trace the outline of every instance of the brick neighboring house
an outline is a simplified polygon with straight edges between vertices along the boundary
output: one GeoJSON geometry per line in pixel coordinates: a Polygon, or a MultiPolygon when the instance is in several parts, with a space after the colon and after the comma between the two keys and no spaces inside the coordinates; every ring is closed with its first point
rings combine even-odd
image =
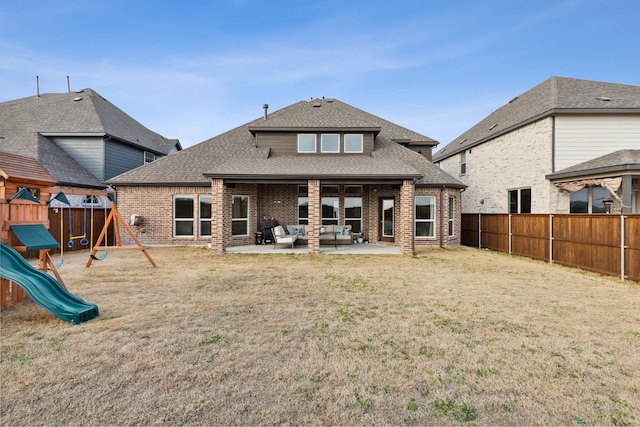
{"type": "Polygon", "coordinates": [[[434,162],[444,170],[468,186],[462,196],[462,213],[565,213],[640,212],[640,87],[620,84],[556,77],[552,77],[502,106],[434,154],[434,162]]]}
{"type": "Polygon", "coordinates": [[[253,244],[265,217],[274,217],[281,225],[307,224],[309,252],[319,252],[319,230],[321,224],[351,225],[353,232],[361,234],[372,243],[385,242],[399,246],[405,252],[412,252],[416,246],[458,245],[460,241],[460,192],[466,186],[431,163],[431,151],[436,141],[334,99],[323,99],[299,102],[271,113],[265,107],[264,116],[171,156],[123,174],[107,181],[116,188],[120,210],[126,215],[141,215],[144,242],[150,244],[211,244],[214,251],[223,252],[228,247],[253,244]]]}

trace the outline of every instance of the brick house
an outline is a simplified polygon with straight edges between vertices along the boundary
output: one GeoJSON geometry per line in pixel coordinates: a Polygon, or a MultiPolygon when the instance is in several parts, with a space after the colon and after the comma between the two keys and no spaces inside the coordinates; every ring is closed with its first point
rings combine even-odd
{"type": "Polygon", "coordinates": [[[468,186],[462,196],[462,213],[567,213],[640,212],[640,86],[635,86],[557,77],[553,77],[517,97],[492,113],[434,154],[434,162],[441,168],[468,186]]]}
{"type": "Polygon", "coordinates": [[[372,243],[384,242],[398,246],[405,252],[412,252],[416,246],[441,246],[458,245],[460,241],[460,194],[465,185],[431,163],[431,150],[438,142],[335,99],[323,99],[299,102],[269,114],[267,104],[262,117],[168,157],[118,176],[107,182],[116,188],[120,211],[125,215],[140,215],[143,240],[149,244],[210,244],[215,251],[222,252],[228,247],[255,244],[255,232],[261,232],[264,218],[274,218],[283,226],[306,224],[309,253],[319,253],[321,225],[348,225],[354,235],[362,236],[372,243]]]}

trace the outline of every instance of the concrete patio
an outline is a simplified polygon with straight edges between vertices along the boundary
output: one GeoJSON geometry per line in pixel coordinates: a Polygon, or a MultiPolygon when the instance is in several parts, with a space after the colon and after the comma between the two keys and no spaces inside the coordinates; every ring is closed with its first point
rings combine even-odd
{"type": "MultiPolygon", "coordinates": [[[[353,244],[351,245],[339,245],[335,247],[332,245],[322,245],[320,248],[320,254],[334,255],[343,254],[389,254],[400,255],[402,253],[399,247],[391,245],[379,244],[353,244]]],[[[272,244],[264,245],[252,245],[233,247],[228,247],[226,250],[227,253],[249,253],[272,254],[304,254],[308,253],[308,247],[305,245],[296,246],[292,249],[290,246],[278,245],[274,248],[272,244]]]]}

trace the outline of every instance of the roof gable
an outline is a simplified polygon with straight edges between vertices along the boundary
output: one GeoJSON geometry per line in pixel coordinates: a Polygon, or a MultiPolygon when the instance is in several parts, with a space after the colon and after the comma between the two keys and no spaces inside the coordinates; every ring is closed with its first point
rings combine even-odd
{"type": "Polygon", "coordinates": [[[262,117],[168,157],[125,173],[108,181],[115,185],[209,185],[208,177],[259,179],[267,177],[285,179],[302,179],[317,177],[325,179],[351,177],[355,179],[416,179],[418,185],[448,185],[463,189],[464,184],[447,174],[421,155],[393,141],[394,137],[406,141],[423,141],[436,144],[434,140],[336,100],[322,100],[302,101],[269,114],[266,119],[262,117]],[[256,147],[252,132],[276,130],[335,129],[377,129],[373,152],[369,155],[352,154],[345,156],[334,155],[302,156],[269,156],[269,149],[256,147]],[[322,103],[318,108],[314,103],[322,103]]]}
{"type": "Polygon", "coordinates": [[[434,162],[439,161],[522,126],[549,115],[567,113],[596,113],[601,114],[624,113],[640,113],[640,86],[627,85],[559,77],[552,77],[528,91],[512,99],[506,104],[493,112],[434,154],[434,162]]]}

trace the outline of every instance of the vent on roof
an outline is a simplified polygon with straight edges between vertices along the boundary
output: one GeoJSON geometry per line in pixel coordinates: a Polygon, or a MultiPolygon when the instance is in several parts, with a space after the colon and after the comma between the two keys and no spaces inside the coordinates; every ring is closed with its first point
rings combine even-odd
{"type": "Polygon", "coordinates": [[[518,99],[519,96],[517,96],[513,97],[509,102],[508,100],[508,103],[512,103],[513,102],[517,99],[518,99]]]}
{"type": "Polygon", "coordinates": [[[73,91],[76,93],[82,93],[85,91],[82,89],[78,90],[73,91]]]}
{"type": "Polygon", "coordinates": [[[317,102],[313,104],[313,108],[314,107],[316,108],[321,107],[322,104],[318,102],[317,102]]]}
{"type": "Polygon", "coordinates": [[[73,101],[80,101],[84,98],[80,97],[77,97],[73,98],[73,101]]]}
{"type": "Polygon", "coordinates": [[[612,100],[611,99],[611,98],[604,96],[598,96],[600,97],[596,97],[596,99],[607,102],[612,100]]]}
{"type": "Polygon", "coordinates": [[[464,143],[467,139],[468,138],[466,138],[462,139],[459,143],[460,144],[464,143]]]}
{"type": "Polygon", "coordinates": [[[496,123],[489,127],[489,130],[492,130],[498,126],[498,123],[496,123]]]}

